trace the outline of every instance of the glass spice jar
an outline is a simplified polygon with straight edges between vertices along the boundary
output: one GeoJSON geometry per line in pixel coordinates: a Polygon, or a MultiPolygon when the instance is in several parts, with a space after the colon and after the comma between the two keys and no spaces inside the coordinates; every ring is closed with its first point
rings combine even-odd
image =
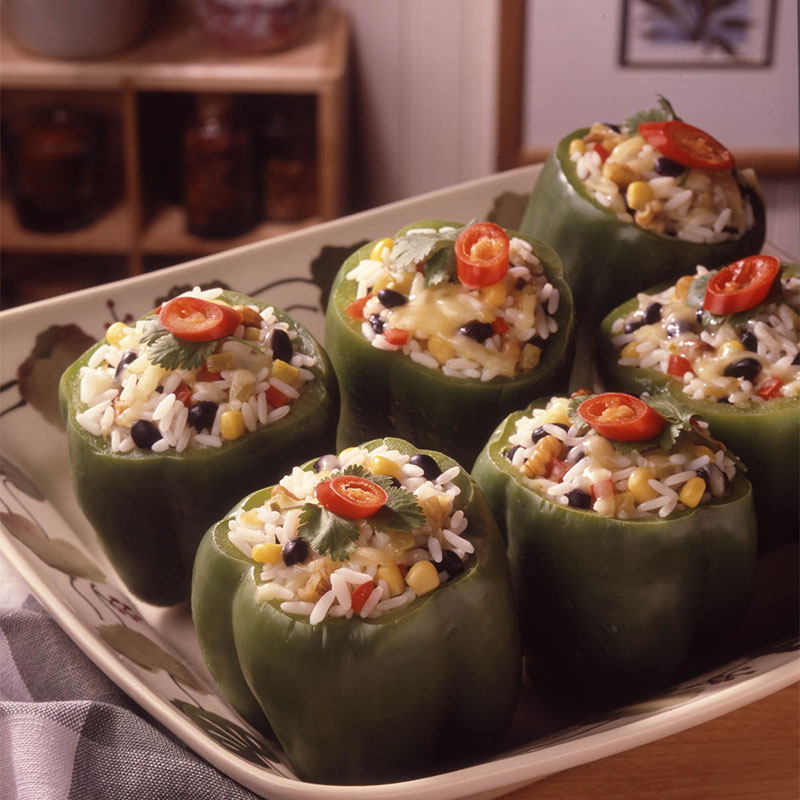
{"type": "Polygon", "coordinates": [[[262,129],[261,146],[261,176],[262,216],[269,221],[298,221],[313,216],[317,211],[316,131],[313,97],[299,95],[274,99],[262,129]]]}
{"type": "Polygon", "coordinates": [[[81,110],[60,106],[33,110],[13,118],[3,128],[3,142],[12,197],[20,226],[39,232],[63,232],[86,226],[101,214],[105,206],[102,184],[103,161],[106,131],[100,118],[81,110]]]}
{"type": "Polygon", "coordinates": [[[255,225],[254,155],[252,130],[240,120],[235,96],[203,94],[197,96],[195,115],[183,133],[183,201],[186,214],[186,227],[189,232],[200,237],[225,238],[241,235],[255,225]]]}

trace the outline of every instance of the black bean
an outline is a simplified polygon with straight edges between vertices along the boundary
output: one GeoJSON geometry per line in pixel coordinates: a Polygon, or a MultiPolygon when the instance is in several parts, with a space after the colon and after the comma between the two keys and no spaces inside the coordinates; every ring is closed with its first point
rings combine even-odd
{"type": "Polygon", "coordinates": [[[619,133],[621,132],[621,128],[618,124],[605,122],[607,123],[603,123],[605,126],[615,132],[619,133]]]}
{"type": "Polygon", "coordinates": [[[422,468],[424,477],[429,480],[435,480],[442,472],[437,463],[429,454],[419,453],[410,457],[409,462],[418,467],[422,468]]]}
{"type": "Polygon", "coordinates": [[[743,328],[739,336],[739,341],[744,345],[746,349],[753,352],[757,351],[758,340],[754,332],[749,328],[743,328]]]}
{"type": "Polygon", "coordinates": [[[693,321],[687,320],[673,320],[664,327],[668,338],[673,338],[679,336],[683,333],[696,331],[696,325],[693,321]]]}
{"type": "Polygon", "coordinates": [[[274,328],[270,334],[269,341],[274,359],[278,359],[288,363],[290,362],[293,354],[293,347],[291,339],[285,330],[278,328],[274,328]]]}
{"type": "Polygon", "coordinates": [[[382,305],[387,308],[390,308],[404,305],[408,302],[408,298],[403,294],[395,290],[389,288],[385,288],[378,291],[377,296],[382,305]]]}
{"type": "Polygon", "coordinates": [[[624,333],[628,334],[632,333],[644,325],[644,320],[640,317],[634,318],[625,323],[624,328],[624,333]]]}
{"type": "Polygon", "coordinates": [[[732,362],[725,367],[724,376],[729,377],[742,378],[752,382],[756,379],[761,370],[761,365],[758,360],[750,357],[745,357],[732,362]]]}
{"type": "Polygon", "coordinates": [[[589,509],[592,505],[592,500],[591,495],[580,489],[574,489],[566,494],[570,506],[583,509],[589,509]]]}
{"type": "Polygon", "coordinates": [[[566,463],[573,466],[585,456],[585,449],[580,445],[576,445],[569,450],[565,458],[566,463]]]}
{"type": "Polygon", "coordinates": [[[661,319],[662,304],[655,302],[648,306],[643,315],[644,324],[653,324],[661,319]]]}
{"type": "Polygon", "coordinates": [[[537,334],[528,339],[526,343],[542,348],[546,345],[546,340],[542,338],[537,334]]]}
{"type": "Polygon", "coordinates": [[[476,319],[466,323],[458,329],[461,334],[473,339],[478,342],[482,342],[493,335],[493,326],[489,323],[480,321],[476,319]]]}
{"type": "MultiPolygon", "coordinates": [[[[546,436],[551,435],[542,425],[533,431],[531,435],[532,442],[535,443],[546,436]]],[[[566,431],[570,430],[567,425],[560,423],[553,423],[558,427],[566,431]]]]}
{"type": "Polygon", "coordinates": [[[141,419],[134,422],[131,428],[131,436],[136,446],[143,449],[151,449],[154,443],[162,438],[161,434],[156,426],[148,420],[141,419]]]}
{"type": "Polygon", "coordinates": [[[330,471],[339,467],[340,465],[340,461],[337,455],[333,454],[327,454],[320,457],[313,463],[313,472],[318,473],[324,471],[330,471]]]}
{"type": "Polygon", "coordinates": [[[433,562],[438,572],[447,572],[450,577],[454,577],[462,572],[464,568],[462,560],[456,553],[451,550],[443,550],[442,555],[442,560],[439,562],[433,562]]]}
{"type": "Polygon", "coordinates": [[[798,353],[795,357],[791,363],[793,364],[791,365],[800,365],[800,352],[798,352],[798,353]]]}
{"type": "Polygon", "coordinates": [[[118,363],[114,377],[118,378],[123,368],[132,362],[138,357],[138,353],[134,350],[128,350],[123,354],[118,363]]]}
{"type": "Polygon", "coordinates": [[[730,480],[723,470],[722,471],[715,463],[710,463],[696,470],[696,475],[705,481],[707,489],[714,497],[721,497],[726,494],[730,485],[730,480]]]}
{"type": "Polygon", "coordinates": [[[369,323],[373,331],[377,334],[383,333],[385,326],[385,321],[381,318],[379,314],[375,313],[369,316],[369,323]]]}
{"type": "Polygon", "coordinates": [[[702,308],[700,308],[695,311],[695,318],[698,324],[701,325],[703,321],[705,312],[702,308]]]}
{"type": "Polygon", "coordinates": [[[212,401],[200,401],[192,406],[189,410],[188,414],[187,421],[198,433],[207,428],[210,429],[213,425],[218,408],[218,404],[212,401]]]}
{"type": "Polygon", "coordinates": [[[509,450],[505,453],[505,457],[510,461],[512,461],[516,452],[521,448],[521,445],[515,445],[509,450]]]}
{"type": "Polygon", "coordinates": [[[283,561],[286,566],[291,566],[295,564],[302,563],[307,558],[309,549],[308,544],[302,537],[294,537],[286,542],[282,549],[282,555],[283,561]]]}
{"type": "Polygon", "coordinates": [[[666,157],[662,156],[656,159],[654,166],[657,173],[664,176],[677,176],[682,174],[686,169],[686,167],[666,157]]]}

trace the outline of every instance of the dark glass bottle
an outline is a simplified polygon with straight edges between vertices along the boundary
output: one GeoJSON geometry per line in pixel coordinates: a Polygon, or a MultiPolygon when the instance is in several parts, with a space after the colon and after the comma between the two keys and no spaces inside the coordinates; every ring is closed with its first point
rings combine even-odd
{"type": "Polygon", "coordinates": [[[186,213],[186,225],[189,232],[201,237],[226,238],[244,233],[255,225],[255,209],[253,136],[250,128],[240,120],[235,95],[197,95],[195,116],[183,133],[183,200],[186,213]]]}
{"type": "Polygon", "coordinates": [[[317,211],[316,136],[316,125],[314,109],[314,98],[309,96],[293,96],[272,99],[262,131],[261,146],[261,175],[262,217],[272,221],[298,221],[313,216],[317,211]]]}
{"type": "Polygon", "coordinates": [[[41,232],[61,232],[83,227],[99,216],[104,207],[102,181],[105,129],[100,119],[86,112],[66,107],[42,108],[13,118],[4,126],[3,141],[12,195],[20,225],[41,232]]]}

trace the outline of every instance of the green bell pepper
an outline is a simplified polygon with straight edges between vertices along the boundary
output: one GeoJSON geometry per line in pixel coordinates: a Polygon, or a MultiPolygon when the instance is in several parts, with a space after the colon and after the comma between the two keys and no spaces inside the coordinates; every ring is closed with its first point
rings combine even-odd
{"type": "MultiPolygon", "coordinates": [[[[571,293],[564,278],[558,257],[548,245],[509,230],[509,236],[520,236],[530,242],[534,253],[541,261],[549,281],[559,290],[561,299],[556,315],[558,330],[548,339],[537,367],[514,377],[496,377],[489,381],[449,377],[439,370],[422,366],[399,352],[389,352],[372,347],[362,334],[360,321],[351,319],[344,310],[355,298],[356,282],[346,279],[346,274],[372,251],[374,241],[359,249],[346,260],[335,279],[326,313],[325,344],[338,376],[342,401],[336,444],[340,449],[388,433],[410,440],[419,446],[446,452],[460,463],[470,467],[494,426],[504,415],[526,403],[532,396],[565,387],[571,364],[573,341],[573,310],[571,293]]],[[[411,228],[459,225],[441,220],[423,220],[400,230],[399,235],[411,228]]]]}
{"type": "Polygon", "coordinates": [[[733,451],[746,466],[748,478],[752,484],[759,528],[759,549],[765,552],[782,543],[797,538],[800,527],[800,398],[776,397],[762,404],[742,408],[726,403],[693,399],[683,391],[683,382],[658,370],[619,365],[619,350],[613,346],[612,326],[617,319],[629,315],[639,306],[635,296],[608,314],[602,322],[597,340],[597,367],[606,387],[635,394],[647,393],[666,393],[677,403],[703,419],[709,424],[711,433],[733,451]]]}
{"type": "Polygon", "coordinates": [[[560,140],[546,161],[532,192],[520,227],[523,232],[550,244],[561,257],[567,279],[572,289],[578,314],[598,320],[618,303],[660,281],[685,274],[701,264],[709,268],[725,265],[760,250],[765,236],[765,213],[762,200],[756,192],[750,193],[755,219],[753,227],[740,239],[710,244],[694,243],[660,235],[620,219],[593,198],[577,175],[575,163],[569,157],[570,141],[585,136],[589,128],[574,131],[560,140]]]}
{"type": "MultiPolygon", "coordinates": [[[[208,666],[226,699],[246,718],[268,733],[267,718],[299,778],[315,782],[352,784],[398,780],[451,766],[496,746],[507,729],[516,706],[521,674],[521,657],[504,544],[484,499],[463,469],[455,481],[461,490],[454,504],[466,514],[475,554],[466,559],[464,572],[404,607],[373,619],[330,617],[313,626],[307,617],[282,612],[279,601],[258,602],[255,595],[261,579],[254,562],[232,545],[227,535],[229,522],[239,508],[258,508],[271,496],[272,486],[244,498],[223,520],[209,529],[199,546],[193,574],[192,612],[198,639],[208,666]]],[[[422,452],[402,440],[388,438],[363,445],[370,450],[383,443],[406,454],[422,452]]],[[[456,463],[439,453],[427,451],[444,471],[456,463]]]]}
{"type": "Polygon", "coordinates": [[[668,685],[693,651],[708,647],[736,630],[749,605],[756,560],[756,533],[750,483],[738,473],[727,497],[668,516],[622,520],[550,501],[505,457],[516,420],[544,402],[540,401],[508,417],[496,429],[474,465],[473,478],[484,493],[506,537],[524,653],[534,686],[546,687],[567,703],[576,700],[598,705],[625,701],[668,685]]]}
{"type": "MultiPolygon", "coordinates": [[[[105,438],[91,434],[76,421],[76,414],[86,407],[80,400],[80,370],[106,340],[99,341],[65,371],[59,385],[59,399],[66,424],[72,482],[80,506],[96,532],[108,558],[129,590],[138,598],[156,605],[170,605],[188,598],[194,554],[204,530],[246,492],[282,476],[288,466],[316,453],[326,440],[332,444],[338,410],[338,391],[334,374],[326,353],[303,326],[275,307],[276,319],[287,322],[296,334],[295,350],[315,357],[314,380],[309,382],[286,417],[217,448],[190,448],[179,454],[173,449],[163,452],[137,448],[127,453],[113,452],[105,438]]],[[[255,304],[262,310],[267,304],[227,290],[221,298],[232,304],[255,304]]]]}

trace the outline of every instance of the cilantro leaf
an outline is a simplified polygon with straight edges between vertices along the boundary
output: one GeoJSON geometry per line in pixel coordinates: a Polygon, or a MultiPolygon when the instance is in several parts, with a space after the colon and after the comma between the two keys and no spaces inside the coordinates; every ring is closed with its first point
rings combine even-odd
{"type": "Polygon", "coordinates": [[[215,352],[219,341],[194,342],[177,338],[163,327],[157,319],[145,320],[145,327],[140,340],[147,348],[150,361],[169,370],[199,368],[211,354],[215,352]]]}
{"type": "MultiPolygon", "coordinates": [[[[431,232],[409,233],[399,236],[395,240],[390,259],[391,266],[400,271],[410,271],[419,264],[429,259],[443,248],[452,249],[456,239],[462,228],[458,227],[449,230],[431,232]]],[[[443,278],[437,277],[436,283],[442,282],[443,278]]],[[[440,267],[437,272],[441,271],[440,267]]]]}
{"type": "Polygon", "coordinates": [[[354,550],[359,537],[359,526],[356,521],[343,518],[314,503],[305,503],[302,508],[297,531],[298,535],[308,542],[311,547],[322,555],[328,555],[333,561],[345,561],[354,550]]]}
{"type": "Polygon", "coordinates": [[[639,125],[644,122],[659,121],[680,120],[669,101],[661,95],[658,95],[659,108],[652,109],[638,112],[625,120],[622,127],[625,132],[631,134],[635,134],[638,130],[639,125]]]}
{"type": "Polygon", "coordinates": [[[454,247],[444,246],[430,256],[425,264],[424,271],[426,286],[433,286],[441,283],[454,282],[457,274],[457,261],[454,247]]]}

